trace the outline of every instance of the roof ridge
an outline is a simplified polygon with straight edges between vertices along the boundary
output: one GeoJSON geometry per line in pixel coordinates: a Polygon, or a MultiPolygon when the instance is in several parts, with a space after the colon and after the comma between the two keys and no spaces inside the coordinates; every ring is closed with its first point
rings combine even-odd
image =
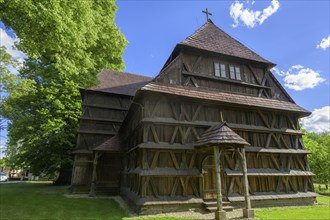
{"type": "Polygon", "coordinates": [[[192,34],[179,43],[178,45],[187,46],[208,51],[226,55],[232,56],[264,63],[270,66],[275,66],[275,64],[262,57],[257,53],[241,42],[237,39],[233,37],[217,26],[210,20],[209,20],[192,34]]]}

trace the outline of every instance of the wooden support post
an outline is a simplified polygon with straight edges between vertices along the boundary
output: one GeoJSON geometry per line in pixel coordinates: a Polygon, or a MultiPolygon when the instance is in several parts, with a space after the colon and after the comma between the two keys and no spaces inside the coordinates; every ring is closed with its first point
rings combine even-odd
{"type": "Polygon", "coordinates": [[[244,146],[241,150],[242,156],[242,166],[243,170],[244,188],[245,206],[245,209],[243,209],[243,217],[248,218],[254,218],[254,210],[251,209],[251,204],[249,196],[249,186],[247,172],[247,167],[246,160],[245,149],[244,146]]]}
{"type": "Polygon", "coordinates": [[[221,184],[220,167],[220,155],[219,148],[216,146],[213,147],[214,153],[214,159],[216,174],[216,183],[217,201],[217,211],[222,211],[222,201],[221,184]]]}
{"type": "Polygon", "coordinates": [[[216,184],[217,202],[217,209],[215,213],[215,219],[219,220],[223,220],[227,219],[227,217],[226,213],[223,209],[222,204],[222,199],[221,186],[221,182],[220,169],[221,171],[220,164],[220,154],[219,147],[217,146],[213,146],[214,154],[214,162],[216,173],[216,184]]]}
{"type": "Polygon", "coordinates": [[[97,166],[99,153],[97,152],[96,151],[94,157],[93,166],[92,179],[91,186],[89,196],[95,196],[96,181],[97,177],[97,166]]]}

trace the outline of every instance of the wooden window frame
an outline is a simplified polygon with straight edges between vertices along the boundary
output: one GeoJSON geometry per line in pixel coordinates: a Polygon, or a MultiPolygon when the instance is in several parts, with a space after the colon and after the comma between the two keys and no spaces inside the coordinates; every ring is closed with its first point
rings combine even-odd
{"type": "Polygon", "coordinates": [[[227,78],[227,71],[226,64],[221,62],[214,62],[214,76],[216,77],[227,78]]]}
{"type": "Polygon", "coordinates": [[[230,79],[241,81],[242,80],[241,75],[241,70],[240,66],[231,64],[229,66],[229,73],[230,73],[229,75],[230,79]]]}

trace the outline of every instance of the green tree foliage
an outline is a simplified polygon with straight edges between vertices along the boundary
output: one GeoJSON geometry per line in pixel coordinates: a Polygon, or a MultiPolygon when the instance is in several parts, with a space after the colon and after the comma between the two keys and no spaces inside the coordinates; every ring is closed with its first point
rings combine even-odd
{"type": "Polygon", "coordinates": [[[315,173],[315,180],[319,183],[325,184],[327,185],[329,184],[330,176],[330,134],[328,133],[317,134],[315,133],[311,133],[304,131],[302,132],[304,132],[304,136],[303,136],[305,148],[311,152],[312,152],[312,154],[308,156],[311,171],[315,173]]]}
{"type": "Polygon", "coordinates": [[[0,0],[0,19],[8,28],[12,28],[20,40],[16,47],[28,56],[17,76],[7,72],[1,77],[5,81],[3,90],[9,94],[3,99],[0,114],[11,122],[8,124],[9,150],[15,151],[10,157],[23,167],[29,166],[35,174],[41,173],[52,174],[65,165],[70,164],[72,160],[71,152],[75,145],[75,138],[78,125],[78,118],[81,113],[81,103],[79,91],[80,87],[89,87],[97,84],[96,75],[104,68],[120,70],[124,67],[122,55],[127,43],[125,37],[121,34],[114,21],[117,8],[114,0],[86,0],[82,1],[62,0],[42,1],[26,0],[0,0]]]}

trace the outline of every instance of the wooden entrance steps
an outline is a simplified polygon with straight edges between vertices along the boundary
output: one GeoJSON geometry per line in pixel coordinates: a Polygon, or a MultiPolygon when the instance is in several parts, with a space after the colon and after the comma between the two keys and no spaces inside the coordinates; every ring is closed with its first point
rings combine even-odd
{"type": "MultiPolygon", "coordinates": [[[[206,210],[208,210],[210,212],[215,212],[217,209],[217,203],[215,199],[207,199],[209,200],[204,200],[203,204],[204,204],[206,210]]],[[[230,202],[226,201],[224,201],[222,202],[223,208],[223,210],[227,212],[231,211],[235,208],[231,206],[230,207],[230,202]]]]}

